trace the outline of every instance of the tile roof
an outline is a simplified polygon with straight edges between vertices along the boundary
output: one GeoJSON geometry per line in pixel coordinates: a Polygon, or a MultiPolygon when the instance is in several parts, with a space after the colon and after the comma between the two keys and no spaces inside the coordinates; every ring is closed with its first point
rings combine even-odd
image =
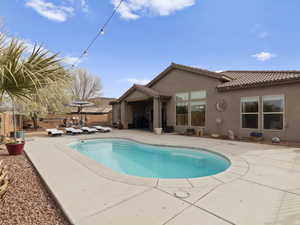
{"type": "Polygon", "coordinates": [[[232,80],[221,84],[217,86],[218,90],[224,91],[227,90],[247,88],[258,87],[264,87],[279,84],[295,82],[300,82],[300,71],[225,71],[220,73],[228,77],[232,80]]]}

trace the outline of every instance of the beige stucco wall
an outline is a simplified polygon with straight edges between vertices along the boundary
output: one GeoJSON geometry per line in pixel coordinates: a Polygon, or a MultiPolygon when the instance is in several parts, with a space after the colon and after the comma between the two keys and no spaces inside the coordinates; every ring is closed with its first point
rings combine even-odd
{"type": "Polygon", "coordinates": [[[183,130],[187,128],[186,126],[176,126],[176,116],[175,112],[176,108],[175,103],[175,94],[181,92],[193,91],[206,90],[207,94],[207,111],[213,109],[213,103],[211,98],[216,95],[216,86],[221,82],[215,79],[206,76],[202,76],[198,74],[193,73],[180,70],[173,70],[151,87],[152,88],[157,91],[165,93],[173,97],[168,101],[167,106],[167,125],[174,126],[176,130],[183,130]]]}
{"type": "Polygon", "coordinates": [[[121,121],[121,111],[120,104],[113,104],[112,109],[112,123],[117,123],[120,119],[121,121]]]}
{"type": "Polygon", "coordinates": [[[124,99],[129,102],[132,101],[137,101],[142,100],[150,98],[149,97],[143,93],[137,90],[133,92],[124,99]]]}
{"type": "Polygon", "coordinates": [[[223,122],[221,126],[221,130],[225,135],[229,128],[241,137],[248,137],[250,132],[256,130],[250,129],[242,129],[240,123],[240,101],[241,97],[258,96],[260,97],[260,108],[261,104],[262,96],[271,95],[285,95],[285,107],[284,130],[278,131],[262,130],[262,115],[260,116],[259,125],[260,125],[258,131],[264,133],[265,138],[270,138],[276,136],[280,136],[283,140],[300,141],[300,105],[299,101],[300,95],[300,83],[293,84],[276,86],[265,88],[256,88],[239,90],[227,92],[221,92],[217,93],[212,99],[215,103],[217,99],[224,99],[227,104],[227,108],[225,112],[219,113],[215,110],[210,110],[208,115],[209,117],[208,123],[208,127],[211,132],[217,132],[218,128],[216,125],[215,120],[216,117],[222,118],[223,122]]]}
{"type": "Polygon", "coordinates": [[[175,93],[182,92],[200,90],[207,90],[206,107],[206,122],[205,129],[207,133],[220,133],[226,135],[229,129],[233,131],[238,137],[248,137],[251,131],[259,131],[263,132],[265,137],[268,138],[278,136],[285,140],[300,141],[300,99],[300,83],[263,88],[246,89],[224,92],[218,92],[216,87],[220,82],[218,80],[197,74],[178,70],[173,70],[167,75],[151,87],[154,89],[174,96],[167,104],[167,124],[175,127],[176,130],[182,130],[188,128],[176,126],[175,101],[175,93]],[[240,128],[240,101],[241,97],[258,96],[263,96],[266,95],[285,95],[285,128],[281,131],[271,131],[259,129],[257,130],[240,128]],[[225,112],[218,112],[216,109],[216,102],[223,99],[224,99],[227,105],[225,112]],[[222,120],[222,124],[217,126],[216,119],[221,118],[222,120]]]}
{"type": "MultiPolygon", "coordinates": [[[[239,137],[248,137],[251,131],[262,131],[267,139],[276,136],[280,136],[283,140],[300,141],[300,83],[262,88],[243,89],[239,90],[223,92],[217,91],[216,86],[222,82],[219,80],[193,73],[174,69],[151,87],[155,90],[169,95],[173,97],[167,102],[167,125],[172,126],[178,131],[186,129],[188,126],[176,126],[176,116],[175,112],[176,108],[175,103],[175,94],[181,92],[186,92],[202,90],[206,90],[207,94],[206,103],[206,119],[205,130],[208,134],[217,133],[227,135],[229,130],[232,130],[239,137]],[[256,130],[252,129],[244,129],[240,128],[240,101],[241,97],[259,96],[260,97],[267,95],[285,95],[285,120],[284,129],[280,131],[261,130],[262,116],[260,116],[260,129],[256,130]],[[216,109],[216,103],[220,100],[225,100],[227,106],[225,112],[218,112],[216,109]],[[216,120],[219,117],[222,121],[221,125],[217,125],[216,120]]],[[[127,100],[132,100],[144,97],[143,93],[137,91],[132,93],[127,100]]],[[[132,123],[132,108],[128,105],[126,112],[127,122],[132,123]]]]}

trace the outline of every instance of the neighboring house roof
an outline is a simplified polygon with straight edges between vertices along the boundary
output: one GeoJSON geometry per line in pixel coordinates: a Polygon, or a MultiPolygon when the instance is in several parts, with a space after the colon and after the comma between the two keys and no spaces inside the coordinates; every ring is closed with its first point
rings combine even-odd
{"type": "Polygon", "coordinates": [[[224,74],[223,74],[206,70],[184,65],[172,63],[172,64],[167,68],[151,81],[145,86],[150,87],[152,86],[157,82],[164,77],[170,72],[175,69],[195,73],[200,75],[205,76],[223,81],[226,81],[231,80],[224,74]]]}
{"type": "MultiPolygon", "coordinates": [[[[110,105],[106,106],[104,106],[98,107],[96,106],[83,108],[81,112],[84,113],[101,114],[103,114],[108,113],[112,111],[112,106],[110,105]]],[[[73,109],[72,108],[71,113],[77,113],[77,109],[73,109]]]]}
{"type": "MultiPolygon", "coordinates": [[[[99,97],[96,97],[88,100],[88,102],[90,102],[94,103],[94,106],[84,107],[82,110],[83,113],[101,114],[103,114],[108,113],[112,111],[112,105],[110,105],[110,102],[117,99],[113,98],[99,97]]],[[[79,110],[75,107],[73,107],[71,111],[73,113],[77,113],[77,110],[79,110]]]]}
{"type": "Polygon", "coordinates": [[[250,88],[259,87],[264,87],[268,86],[288,83],[295,82],[300,82],[300,71],[225,71],[220,73],[228,77],[232,80],[219,85],[218,84],[217,89],[221,91],[236,89],[250,88]]]}
{"type": "MultiPolygon", "coordinates": [[[[124,99],[132,93],[137,90],[141,92],[150,97],[170,97],[169,95],[156,91],[150,88],[143,85],[140,85],[134,84],[130,89],[121,96],[118,100],[118,102],[123,100],[124,99]]],[[[114,104],[115,102],[116,101],[112,101],[111,104],[114,104]]]]}

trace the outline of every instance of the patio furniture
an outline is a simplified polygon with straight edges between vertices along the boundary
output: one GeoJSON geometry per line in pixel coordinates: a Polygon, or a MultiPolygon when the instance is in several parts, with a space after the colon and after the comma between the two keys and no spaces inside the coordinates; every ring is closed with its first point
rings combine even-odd
{"type": "Polygon", "coordinates": [[[264,139],[263,134],[264,133],[258,132],[251,132],[250,134],[250,138],[251,140],[256,142],[261,141],[264,139]]]}
{"type": "Polygon", "coordinates": [[[51,137],[56,136],[61,136],[65,133],[64,132],[55,128],[51,129],[46,129],[47,133],[48,131],[48,136],[53,136],[51,137]]]}
{"type": "Polygon", "coordinates": [[[112,130],[112,128],[108,127],[97,126],[93,126],[93,128],[94,128],[101,132],[111,132],[112,130]]]}
{"type": "Polygon", "coordinates": [[[154,128],[155,134],[160,135],[162,134],[162,128],[154,128]]]}
{"type": "Polygon", "coordinates": [[[84,127],[79,128],[84,132],[89,134],[96,133],[98,130],[94,128],[84,127]]]}
{"type": "Polygon", "coordinates": [[[170,133],[174,132],[174,127],[172,126],[166,126],[164,129],[165,134],[166,133],[170,133]]]}
{"type": "Polygon", "coordinates": [[[81,134],[84,132],[80,129],[76,129],[71,127],[69,128],[65,128],[67,134],[75,135],[77,134],[81,134]]]}
{"type": "Polygon", "coordinates": [[[191,136],[195,135],[195,129],[191,128],[187,128],[185,134],[189,136],[191,136]]]}
{"type": "Polygon", "coordinates": [[[196,131],[196,136],[203,137],[204,135],[204,128],[197,128],[196,131]]]}

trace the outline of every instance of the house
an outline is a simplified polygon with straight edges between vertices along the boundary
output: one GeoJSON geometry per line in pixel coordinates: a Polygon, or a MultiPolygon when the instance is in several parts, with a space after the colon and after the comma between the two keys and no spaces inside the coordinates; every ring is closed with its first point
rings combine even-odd
{"type": "MultiPolygon", "coordinates": [[[[4,137],[9,136],[10,136],[14,129],[13,128],[13,113],[10,111],[1,111],[0,114],[0,139],[2,140],[4,137]]],[[[16,112],[16,129],[19,130],[22,128],[22,123],[23,125],[22,119],[23,121],[23,117],[20,113],[16,112]]]]}
{"type": "Polygon", "coordinates": [[[131,128],[146,129],[174,127],[175,131],[182,131],[188,128],[203,129],[208,134],[227,135],[229,130],[233,131],[235,135],[241,138],[248,137],[251,132],[262,132],[265,138],[279,137],[284,140],[295,141],[300,141],[300,71],[225,71],[219,73],[173,63],[166,69],[146,85],[134,85],[118,99],[112,103],[113,107],[113,122],[121,121],[125,128],[131,128]]]}

